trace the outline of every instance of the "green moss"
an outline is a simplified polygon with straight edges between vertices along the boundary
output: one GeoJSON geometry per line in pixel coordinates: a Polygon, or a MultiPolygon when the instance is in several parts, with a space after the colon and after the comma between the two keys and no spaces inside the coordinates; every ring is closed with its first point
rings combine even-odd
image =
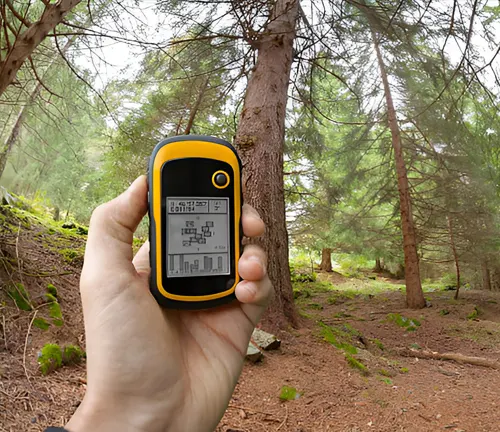
{"type": "Polygon", "coordinates": [[[375,339],[371,339],[371,340],[379,349],[383,351],[385,348],[382,342],[378,339],[374,338],[375,339]]]}
{"type": "Polygon", "coordinates": [[[33,305],[27,292],[24,286],[20,283],[16,283],[9,289],[7,293],[14,302],[17,307],[21,310],[25,311],[29,311],[33,310],[33,305]]]}
{"type": "Polygon", "coordinates": [[[410,346],[410,348],[418,350],[422,349],[421,348],[421,346],[417,343],[411,343],[410,346]]]}
{"type": "Polygon", "coordinates": [[[469,320],[473,320],[478,318],[481,313],[480,309],[476,306],[475,306],[473,311],[467,315],[467,319],[469,320]]]}
{"type": "Polygon", "coordinates": [[[400,327],[404,328],[408,331],[415,331],[422,324],[417,319],[413,318],[409,318],[405,317],[400,314],[396,313],[389,313],[386,317],[386,321],[392,322],[400,327]]]}
{"type": "Polygon", "coordinates": [[[360,371],[361,372],[366,375],[369,373],[368,368],[360,361],[356,359],[351,355],[350,354],[346,354],[346,360],[349,366],[360,371]]]}
{"type": "Polygon", "coordinates": [[[46,292],[45,297],[48,303],[49,302],[56,302],[58,301],[56,297],[52,294],[51,293],[47,293],[46,292]]]}
{"type": "Polygon", "coordinates": [[[391,386],[393,385],[393,381],[389,378],[383,377],[379,377],[380,381],[384,382],[386,384],[391,386]]]}
{"type": "Polygon", "coordinates": [[[339,312],[333,315],[334,318],[346,318],[353,317],[351,316],[353,315],[349,314],[346,313],[342,311],[340,312],[339,312]]]}
{"type": "Polygon", "coordinates": [[[309,319],[313,319],[313,316],[309,313],[306,312],[302,310],[299,310],[299,315],[304,318],[309,319]]]}
{"type": "Polygon", "coordinates": [[[33,321],[33,326],[42,330],[45,331],[50,327],[50,325],[45,319],[41,318],[35,318],[33,321]]]}
{"type": "Polygon", "coordinates": [[[69,365],[76,364],[80,363],[85,356],[85,352],[79,347],[74,345],[68,345],[64,347],[62,355],[62,361],[64,365],[69,365]]]}
{"type": "Polygon", "coordinates": [[[61,308],[59,304],[60,303],[54,302],[50,304],[49,309],[49,314],[52,319],[52,322],[54,325],[59,327],[63,325],[64,323],[61,308]]]}
{"type": "Polygon", "coordinates": [[[324,340],[328,342],[334,346],[338,349],[352,355],[357,354],[357,348],[351,344],[346,341],[351,339],[351,335],[350,334],[341,330],[337,328],[328,326],[323,323],[320,323],[321,329],[321,334],[324,340]]]}
{"type": "Polygon", "coordinates": [[[47,293],[52,295],[53,297],[57,298],[58,296],[58,291],[56,287],[54,285],[49,283],[47,286],[47,293]]]}
{"type": "Polygon", "coordinates": [[[321,304],[315,303],[310,303],[306,306],[310,309],[319,310],[323,310],[323,306],[321,304]]]}
{"type": "Polygon", "coordinates": [[[297,391],[297,389],[293,387],[287,386],[283,386],[281,389],[279,398],[282,400],[287,401],[294,400],[298,399],[301,395],[301,393],[297,391]]]}
{"type": "Polygon", "coordinates": [[[56,344],[47,343],[41,350],[38,356],[38,361],[40,368],[40,370],[43,375],[47,375],[62,366],[62,352],[60,346],[56,344]]]}
{"type": "Polygon", "coordinates": [[[441,316],[445,316],[449,314],[450,312],[450,311],[446,309],[442,309],[442,311],[441,309],[439,313],[441,316]]]}
{"type": "Polygon", "coordinates": [[[65,248],[66,249],[61,249],[57,251],[63,256],[63,257],[66,262],[70,264],[76,264],[83,261],[83,251],[79,249],[75,249],[65,248]]]}
{"type": "Polygon", "coordinates": [[[305,298],[309,298],[312,296],[312,292],[310,289],[306,288],[298,289],[294,287],[293,294],[294,292],[294,299],[305,298]]]}
{"type": "Polygon", "coordinates": [[[358,295],[359,294],[354,291],[347,290],[343,291],[340,291],[336,292],[327,299],[328,304],[335,304],[333,305],[342,304],[346,302],[346,301],[351,300],[357,297],[358,295]]]}
{"type": "Polygon", "coordinates": [[[386,377],[391,377],[394,375],[391,372],[384,369],[380,369],[378,372],[378,374],[386,377]]]}
{"type": "Polygon", "coordinates": [[[409,369],[405,367],[401,367],[399,370],[400,373],[405,374],[409,372],[409,369]]]}

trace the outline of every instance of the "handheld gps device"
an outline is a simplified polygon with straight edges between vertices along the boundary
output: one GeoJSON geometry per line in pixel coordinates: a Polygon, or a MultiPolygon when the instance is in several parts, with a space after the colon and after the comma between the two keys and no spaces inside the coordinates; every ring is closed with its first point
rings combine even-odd
{"type": "Polygon", "coordinates": [[[241,162],[234,148],[226,141],[214,137],[189,135],[169,138],[157,144],[150,159],[148,177],[149,186],[150,250],[151,275],[150,282],[151,292],[162,307],[180,309],[204,309],[235,300],[235,288],[240,279],[238,272],[238,262],[241,251],[242,230],[240,221],[242,201],[241,180],[241,162]]]}

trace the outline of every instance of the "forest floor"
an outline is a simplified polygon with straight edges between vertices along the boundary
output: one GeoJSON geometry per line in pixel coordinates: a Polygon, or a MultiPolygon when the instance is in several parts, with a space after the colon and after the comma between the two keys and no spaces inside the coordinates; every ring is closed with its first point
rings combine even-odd
{"type": "MultiPolygon", "coordinates": [[[[406,311],[400,282],[386,279],[380,275],[357,278],[345,278],[335,273],[322,273],[316,282],[296,283],[295,294],[301,318],[301,327],[278,334],[282,344],[279,350],[266,352],[262,362],[246,364],[228,409],[218,428],[217,432],[308,432],[337,431],[341,432],[388,431],[498,431],[500,427],[500,371],[494,368],[446,361],[416,358],[423,352],[450,352],[500,361],[500,294],[481,291],[463,291],[458,301],[453,300],[454,292],[442,290],[437,284],[426,286],[426,297],[432,306],[418,311],[406,311]],[[288,400],[279,399],[284,386],[288,387],[288,400]]],[[[41,431],[49,425],[63,425],[79,404],[85,392],[85,365],[65,366],[46,376],[41,375],[37,362],[37,354],[46,342],[83,345],[83,326],[78,289],[78,280],[85,236],[77,227],[63,229],[57,224],[41,225],[39,219],[18,212],[0,221],[0,417],[0,431],[41,431]],[[31,310],[19,310],[5,294],[15,282],[23,284],[30,296],[31,310]],[[45,307],[47,284],[56,286],[64,325],[54,325],[54,318],[45,307]],[[34,325],[36,318],[44,318],[50,328],[43,330],[34,325]]]]}

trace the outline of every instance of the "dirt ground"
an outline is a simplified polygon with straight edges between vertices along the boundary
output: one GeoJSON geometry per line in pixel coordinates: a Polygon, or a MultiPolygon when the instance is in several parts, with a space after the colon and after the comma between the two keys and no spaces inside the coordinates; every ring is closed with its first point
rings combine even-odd
{"type": "MultiPolygon", "coordinates": [[[[453,352],[500,361],[500,295],[496,293],[464,291],[459,301],[452,300],[453,292],[441,291],[425,294],[432,306],[420,311],[405,311],[403,294],[397,291],[373,295],[343,296],[341,291],[315,291],[312,287],[307,298],[298,298],[302,327],[278,334],[282,342],[280,350],[266,352],[263,361],[257,364],[247,363],[226,413],[218,428],[217,432],[292,432],[335,431],[344,432],[445,431],[500,431],[500,370],[466,364],[401,356],[401,350],[453,352]],[[351,342],[358,350],[357,358],[368,368],[365,373],[348,365],[344,351],[325,341],[321,331],[325,326],[348,329],[354,336],[351,342]],[[418,319],[421,324],[413,333],[387,320],[387,313],[399,313],[406,317],[418,319]],[[282,401],[279,397],[282,386],[294,387],[302,395],[296,400],[282,401]],[[480,313],[475,320],[466,319],[476,305],[480,313]]],[[[35,231],[27,229],[19,233],[3,234],[2,258],[17,259],[21,267],[0,270],[1,284],[5,287],[20,270],[33,299],[42,296],[47,282],[58,286],[65,325],[45,331],[30,326],[35,313],[19,311],[7,300],[0,302],[0,431],[42,431],[45,427],[63,425],[75,410],[84,395],[85,365],[64,367],[44,378],[37,368],[37,353],[46,342],[83,344],[83,327],[78,292],[78,262],[69,263],[35,231]]],[[[352,281],[338,277],[334,281],[339,288],[352,281]]],[[[75,248],[81,248],[82,240],[75,236],[70,239],[75,248]]]]}
{"type": "Polygon", "coordinates": [[[331,305],[324,301],[328,294],[313,296],[314,304],[323,304],[323,310],[314,310],[314,319],[303,319],[303,328],[283,335],[283,342],[280,351],[266,353],[265,360],[260,364],[247,364],[230,405],[219,427],[220,432],[280,431],[299,432],[326,431],[358,432],[365,431],[470,431],[500,431],[499,395],[500,375],[499,370],[452,362],[402,357],[396,354],[398,349],[417,344],[424,349],[441,352],[455,352],[498,360],[500,333],[498,305],[488,301],[500,301],[500,296],[468,291],[459,302],[450,301],[451,291],[426,294],[433,306],[409,315],[419,317],[422,325],[416,332],[409,332],[383,320],[386,313],[398,311],[405,314],[403,296],[399,293],[388,293],[368,299],[354,299],[339,305],[331,305]],[[375,338],[382,342],[384,349],[377,355],[369,356],[365,362],[371,372],[367,377],[348,366],[342,353],[333,346],[322,340],[316,323],[318,319],[335,324],[348,323],[362,334],[365,339],[375,338]],[[304,394],[297,400],[283,402],[279,400],[280,388],[285,385],[294,387],[304,394]],[[465,318],[472,308],[476,304],[485,309],[485,320],[469,321],[465,318]],[[331,318],[348,309],[354,315],[349,318],[331,318]],[[450,313],[444,317],[439,314],[445,307],[450,313]]]}

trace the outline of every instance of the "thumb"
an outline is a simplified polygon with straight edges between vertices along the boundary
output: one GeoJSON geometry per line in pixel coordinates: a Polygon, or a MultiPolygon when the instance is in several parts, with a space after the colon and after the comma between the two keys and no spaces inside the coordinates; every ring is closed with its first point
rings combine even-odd
{"type": "Polygon", "coordinates": [[[96,208],[91,216],[84,263],[92,268],[112,268],[116,270],[119,265],[122,270],[133,269],[132,262],[133,253],[132,249],[133,235],[138,225],[147,211],[147,184],[145,175],[135,180],[127,190],[116,198],[96,208]]]}

